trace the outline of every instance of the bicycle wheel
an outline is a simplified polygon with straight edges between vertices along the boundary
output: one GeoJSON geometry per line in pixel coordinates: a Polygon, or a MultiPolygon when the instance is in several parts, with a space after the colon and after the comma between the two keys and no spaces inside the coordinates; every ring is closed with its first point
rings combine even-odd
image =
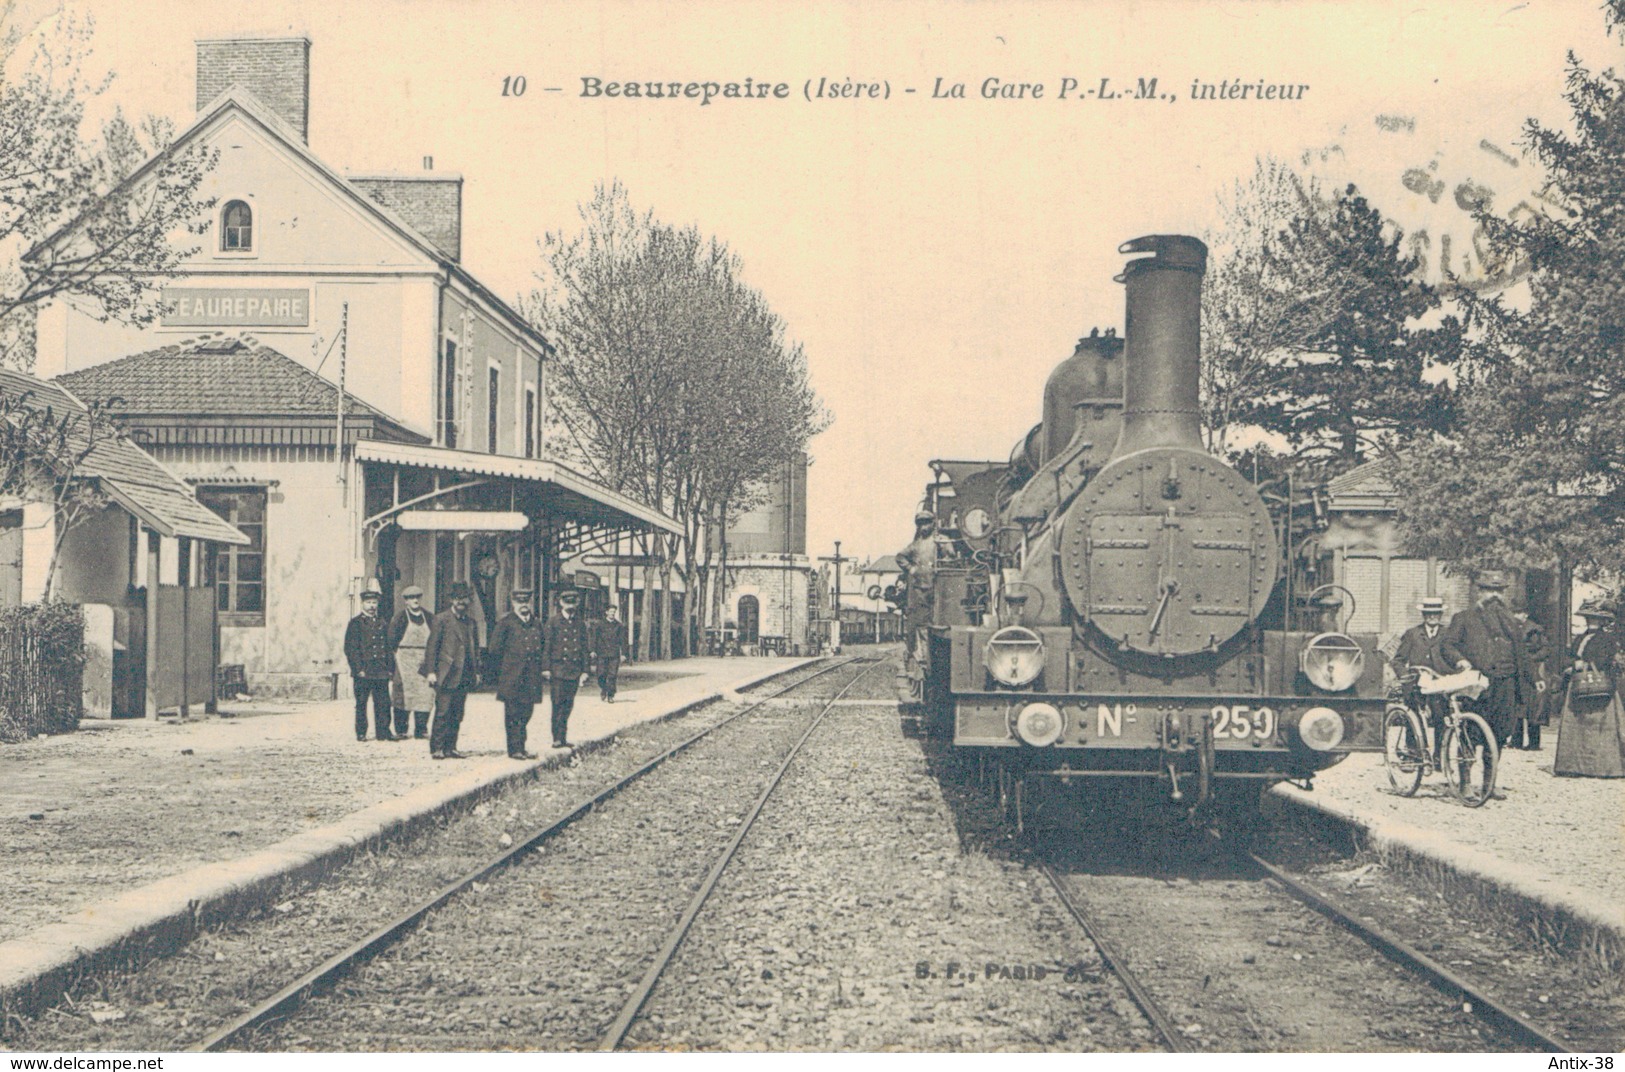
{"type": "Polygon", "coordinates": [[[1447,733],[1444,749],[1444,769],[1452,791],[1468,808],[1482,805],[1494,792],[1498,763],[1498,748],[1488,724],[1477,714],[1465,711],[1447,733]]]}
{"type": "Polygon", "coordinates": [[[1417,791],[1426,766],[1426,736],[1420,720],[1414,712],[1403,706],[1389,707],[1385,716],[1383,737],[1386,768],[1391,787],[1398,795],[1411,796],[1417,791]]]}

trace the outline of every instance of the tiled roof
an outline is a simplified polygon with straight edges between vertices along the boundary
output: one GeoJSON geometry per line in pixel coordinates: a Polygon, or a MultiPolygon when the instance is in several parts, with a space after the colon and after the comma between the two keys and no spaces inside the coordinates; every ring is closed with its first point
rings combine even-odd
{"type": "Polygon", "coordinates": [[[1326,486],[1333,497],[1352,495],[1391,497],[1396,493],[1388,476],[1390,464],[1385,458],[1364,463],[1333,479],[1326,486]]]}
{"type": "MultiPolygon", "coordinates": [[[[112,499],[145,524],[164,535],[235,544],[248,544],[248,538],[196,500],[190,488],[129,439],[119,435],[99,439],[78,467],[78,476],[96,479],[112,499]]],[[[86,405],[59,384],[0,368],[0,391],[10,395],[29,394],[28,406],[38,409],[48,408],[56,415],[88,413],[86,405]]],[[[86,422],[76,420],[68,432],[80,449],[88,442],[86,422]]]]}
{"type": "MultiPolygon", "coordinates": [[[[337,411],[338,387],[289,357],[250,336],[215,334],[190,339],[56,377],[57,381],[81,397],[104,400],[119,397],[118,414],[132,416],[301,417],[333,417],[337,411]]],[[[347,394],[346,417],[373,419],[401,428],[391,417],[347,394]]]]}

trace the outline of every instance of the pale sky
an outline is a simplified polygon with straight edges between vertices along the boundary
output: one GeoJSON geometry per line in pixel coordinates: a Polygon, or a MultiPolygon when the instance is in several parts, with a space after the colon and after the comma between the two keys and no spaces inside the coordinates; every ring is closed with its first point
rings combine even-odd
{"type": "Polygon", "coordinates": [[[1532,165],[1516,161],[1519,130],[1530,115],[1561,122],[1565,51],[1595,67],[1623,65],[1619,46],[1605,37],[1599,2],[1221,3],[1177,0],[1075,3],[592,3],[462,0],[216,0],[76,0],[97,21],[93,67],[117,74],[109,95],[131,113],[159,112],[186,126],[194,112],[194,39],[238,35],[306,35],[312,40],[310,147],[340,171],[418,170],[424,156],[464,176],[463,263],[507,299],[529,289],[539,235],[574,224],[595,183],[619,177],[638,205],[726,240],[808,353],[813,381],[836,421],[811,447],[809,553],[886,554],[905,544],[931,458],[1003,458],[1037,418],[1044,378],[1092,326],[1122,328],[1119,243],[1149,232],[1200,233],[1213,222],[1215,193],[1251,170],[1255,154],[1313,154],[1318,174],[1359,184],[1384,211],[1469,249],[1470,230],[1452,195],[1466,181],[1494,191],[1497,209],[1509,208],[1539,184],[1532,165]],[[789,100],[583,100],[581,79],[786,82],[789,100]],[[1191,100],[1192,81],[1309,85],[1301,101],[1191,100]],[[803,99],[819,78],[890,83],[890,99],[803,99]],[[1170,101],[1076,99],[1108,77],[1113,91],[1153,77],[1170,101]],[[1040,100],[981,100],[987,78],[1044,85],[1040,100]],[[964,83],[966,99],[932,99],[936,79],[964,83]],[[503,78],[524,75],[525,96],[503,98],[503,78]]]}

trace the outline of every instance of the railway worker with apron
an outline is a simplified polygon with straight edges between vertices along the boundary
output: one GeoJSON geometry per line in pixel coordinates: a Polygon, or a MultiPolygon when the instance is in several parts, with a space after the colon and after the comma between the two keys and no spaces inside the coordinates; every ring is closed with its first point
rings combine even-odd
{"type": "Polygon", "coordinates": [[[1410,668],[1421,665],[1444,675],[1451,671],[1440,652],[1443,635],[1443,616],[1446,602],[1440,597],[1430,596],[1422,599],[1418,605],[1423,621],[1402,634],[1393,658],[1393,666],[1405,688],[1405,703],[1414,710],[1426,712],[1429,727],[1433,730],[1434,750],[1437,759],[1444,716],[1448,708],[1448,698],[1443,695],[1421,696],[1417,690],[1417,679],[1410,668]]]}
{"type": "Polygon", "coordinates": [[[1477,669],[1489,678],[1489,687],[1473,708],[1489,724],[1499,747],[1508,740],[1525,695],[1533,695],[1533,666],[1525,643],[1523,628],[1504,603],[1504,593],[1511,583],[1502,570],[1483,570],[1475,580],[1480,593],[1478,605],[1456,614],[1445,630],[1440,645],[1441,657],[1458,670],[1477,669]]]}
{"type": "Polygon", "coordinates": [[[622,660],[626,653],[627,643],[624,629],[619,621],[617,608],[612,603],[605,608],[604,618],[591,624],[591,649],[589,656],[595,667],[602,701],[613,704],[616,692],[618,672],[622,660]]]}
{"type": "Polygon", "coordinates": [[[498,622],[491,635],[490,650],[493,665],[497,668],[497,698],[503,703],[507,753],[510,758],[524,760],[538,758],[526,749],[527,728],[535,705],[543,694],[542,635],[540,623],[533,614],[530,590],[514,589],[511,594],[512,611],[498,622]]]}
{"type": "Polygon", "coordinates": [[[927,657],[928,627],[932,619],[935,580],[942,539],[936,535],[936,517],[931,511],[921,508],[915,515],[916,533],[910,544],[895,556],[903,575],[902,581],[906,594],[904,617],[906,636],[906,671],[914,698],[923,698],[924,665],[927,657]]]}
{"type": "Polygon", "coordinates": [[[1616,617],[1611,606],[1587,602],[1577,613],[1586,620],[1586,631],[1576,643],[1564,690],[1565,695],[1553,769],[1557,776],[1602,777],[1625,777],[1625,721],[1618,689],[1617,644],[1609,631],[1616,617]]]}
{"type": "Polygon", "coordinates": [[[578,613],[580,596],[576,590],[567,589],[558,596],[559,614],[549,620],[544,631],[543,644],[543,677],[550,679],[551,728],[554,748],[571,748],[567,738],[568,723],[578,688],[586,683],[590,664],[589,645],[586,624],[578,613]]]}
{"type": "Polygon", "coordinates": [[[402,593],[404,605],[392,620],[390,636],[395,648],[395,670],[392,682],[392,702],[395,737],[403,740],[407,735],[409,718],[412,723],[412,736],[421,740],[428,737],[430,715],[435,703],[434,689],[419,671],[430,634],[431,614],[422,607],[423,589],[416,585],[410,585],[402,593]]]}

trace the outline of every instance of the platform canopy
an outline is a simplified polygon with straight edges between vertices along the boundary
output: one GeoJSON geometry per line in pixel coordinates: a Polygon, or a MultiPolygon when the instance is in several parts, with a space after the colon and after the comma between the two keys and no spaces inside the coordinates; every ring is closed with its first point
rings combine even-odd
{"type": "MultiPolygon", "coordinates": [[[[608,488],[556,462],[410,444],[363,440],[356,445],[356,459],[369,467],[393,467],[402,471],[443,474],[431,495],[394,495],[386,507],[368,518],[368,526],[375,529],[417,514],[408,524],[413,528],[431,528],[422,516],[440,506],[452,507],[445,493],[467,487],[507,492],[487,499],[494,513],[518,511],[536,517],[546,517],[550,531],[584,540],[623,532],[658,531],[682,535],[679,523],[660,512],[608,488]]],[[[469,500],[454,504],[459,513],[468,513],[469,500]]],[[[477,531],[487,527],[470,523],[468,530],[477,531]]]]}

